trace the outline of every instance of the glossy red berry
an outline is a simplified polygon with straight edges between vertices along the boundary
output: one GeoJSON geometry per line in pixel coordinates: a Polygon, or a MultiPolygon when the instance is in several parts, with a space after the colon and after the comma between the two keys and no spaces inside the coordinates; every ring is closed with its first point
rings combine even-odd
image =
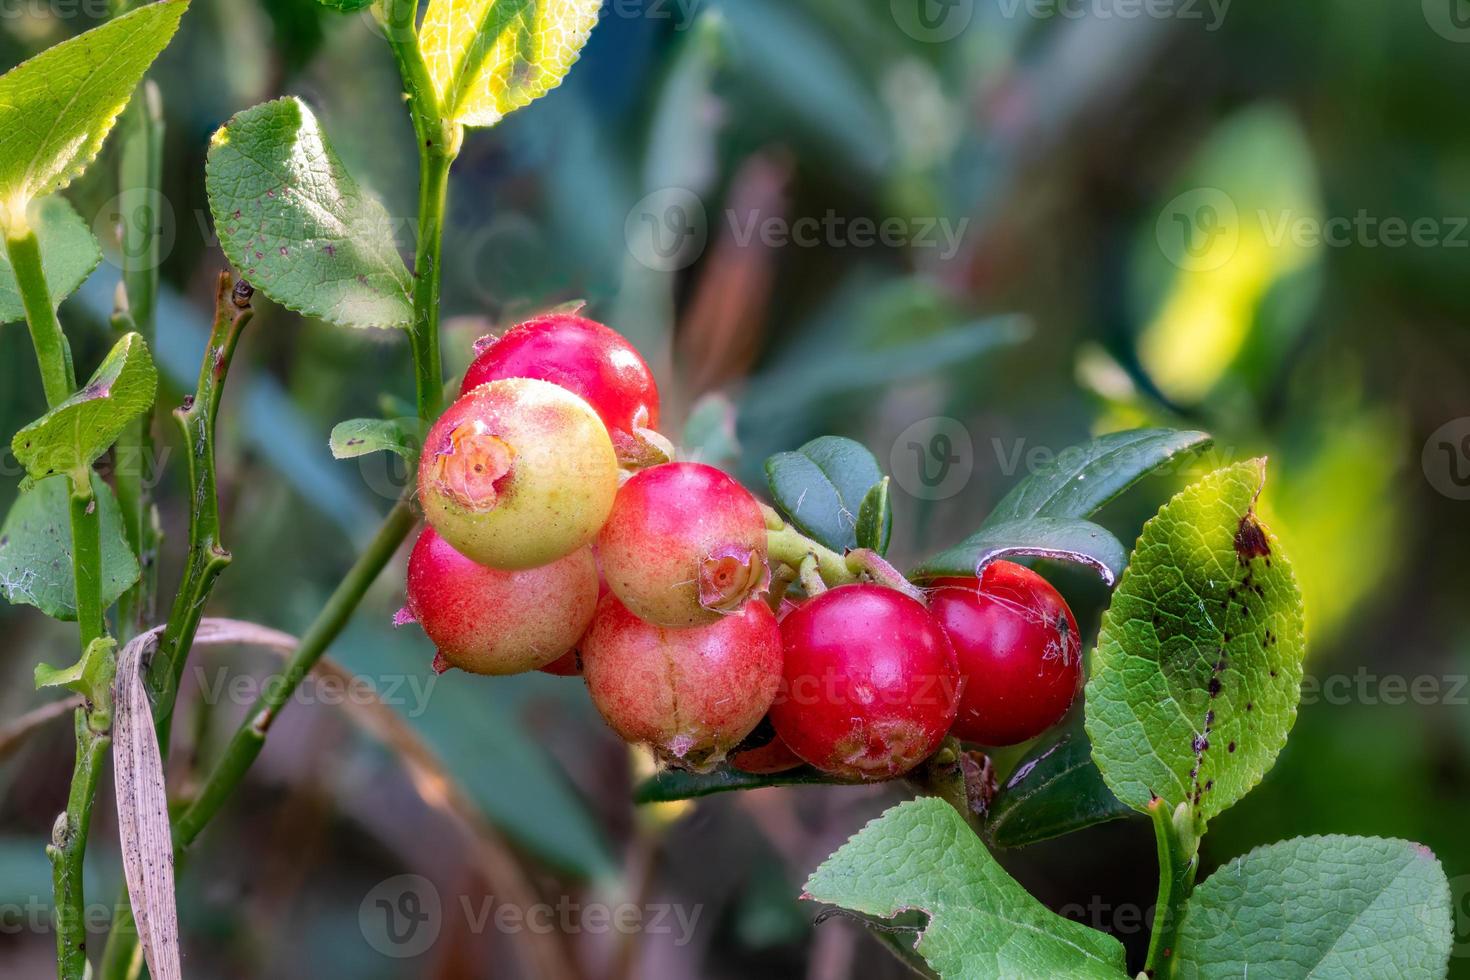
{"type": "Polygon", "coordinates": [[[490,381],[516,377],[533,378],[557,384],[586,400],[602,418],[621,457],[636,454],[640,429],[656,430],[659,422],[659,393],[652,373],[638,352],[617,332],[597,322],[572,314],[550,314],[522,323],[497,338],[487,338],[477,345],[478,355],[464,377],[462,395],[490,381]]]}
{"type": "Polygon", "coordinates": [[[605,426],[584,400],[562,388],[540,380],[508,379],[482,385],[453,404],[428,432],[418,474],[420,500],[429,523],[458,551],[480,564],[510,570],[532,568],[557,560],[591,543],[609,514],[617,491],[618,464],[605,426]]]}
{"type": "Polygon", "coordinates": [[[876,780],[899,777],[936,751],[955,718],[962,681],[949,638],[919,601],[880,585],[861,584],[840,587],[811,598],[781,621],[785,653],[784,682],[770,716],[778,735],[799,757],[827,772],[848,779],[876,780]]]}
{"type": "Polygon", "coordinates": [[[609,587],[632,612],[651,623],[678,628],[710,623],[743,607],[749,597],[761,594],[769,585],[765,519],[758,503],[741,485],[719,470],[700,463],[671,463],[642,470],[624,484],[598,540],[598,550],[609,587]]]}
{"type": "Polygon", "coordinates": [[[590,548],[584,548],[549,565],[524,571],[501,571],[476,564],[456,551],[432,528],[424,528],[410,556],[407,584],[409,613],[421,625],[447,664],[475,674],[505,675],[540,669],[570,651],[587,630],[596,608],[598,589],[597,567],[590,548]]]}
{"type": "Polygon", "coordinates": [[[1036,572],[1011,562],[995,561],[985,567],[981,578],[947,578],[934,581],[929,610],[951,637],[966,683],[953,733],[959,738],[989,746],[1007,746],[1033,738],[1060,721],[1075,698],[1083,673],[1081,639],[1073,614],[1056,589],[1036,572]]]}
{"type": "Polygon", "coordinates": [[[609,725],[626,741],[650,745],[662,761],[683,768],[706,770],[719,762],[755,728],[769,708],[780,683],[782,658],[780,630],[768,605],[758,600],[710,625],[686,629],[670,629],[649,624],[633,614],[612,594],[601,600],[592,628],[582,646],[585,679],[592,701],[609,725]]]}

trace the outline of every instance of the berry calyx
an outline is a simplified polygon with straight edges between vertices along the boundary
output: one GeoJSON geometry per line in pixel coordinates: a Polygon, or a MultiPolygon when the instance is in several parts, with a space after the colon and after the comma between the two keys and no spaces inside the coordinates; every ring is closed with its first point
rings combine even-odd
{"type": "Polygon", "coordinates": [[[409,615],[418,622],[439,650],[440,663],[477,674],[506,675],[544,668],[571,650],[588,629],[597,606],[598,574],[591,548],[584,548],[548,565],[524,571],[503,571],[480,565],[460,554],[431,527],[423,530],[410,555],[407,583],[409,615]]]}
{"type": "Polygon", "coordinates": [[[654,376],[638,352],[617,332],[590,319],[570,314],[550,314],[522,323],[499,337],[484,337],[477,345],[477,357],[465,375],[461,395],[491,381],[517,377],[537,379],[557,384],[586,400],[604,421],[620,458],[633,462],[647,455],[645,432],[658,428],[660,403],[654,376]]]}
{"type": "Polygon", "coordinates": [[[534,379],[506,379],[482,385],[455,402],[429,431],[419,469],[419,495],[427,520],[451,546],[475,562],[503,570],[531,569],[565,557],[590,543],[606,519],[617,491],[618,465],[607,429],[583,399],[556,385],[534,379]]]}
{"type": "Polygon", "coordinates": [[[981,577],[945,578],[934,581],[929,608],[952,640],[962,672],[967,679],[953,731],[959,738],[988,746],[1008,746],[1033,738],[1060,721],[1074,701],[1083,673],[1081,638],[1073,614],[1057,590],[1038,573],[1012,562],[996,561],[984,567],[981,577]]]}
{"type": "Polygon", "coordinates": [[[781,620],[785,657],[783,687],[770,713],[777,734],[798,757],[830,774],[853,780],[886,780],[904,774],[936,751],[954,720],[958,705],[962,678],[948,637],[921,603],[893,589],[870,583],[837,587],[808,600],[781,620]]]}
{"type": "Polygon", "coordinates": [[[769,606],[757,600],[709,625],[686,629],[661,628],[637,617],[613,594],[602,599],[590,631],[582,645],[584,676],[591,699],[607,723],[626,741],[650,745],[661,762],[702,772],[716,765],[755,728],[769,709],[782,677],[781,631],[769,606]]]}
{"type": "Polygon", "coordinates": [[[624,484],[598,539],[598,551],[610,588],[633,613],[653,624],[682,628],[711,623],[744,607],[748,599],[764,592],[769,587],[765,520],[758,503],[748,491],[720,470],[700,463],[669,463],[640,471],[624,484]]]}

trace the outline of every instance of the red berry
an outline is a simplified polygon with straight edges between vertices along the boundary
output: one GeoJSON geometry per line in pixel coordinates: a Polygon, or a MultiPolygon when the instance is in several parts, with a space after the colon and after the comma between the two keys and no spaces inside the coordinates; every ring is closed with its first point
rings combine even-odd
{"type": "Polygon", "coordinates": [[[526,569],[553,562],[590,544],[606,519],[617,491],[618,465],[606,428],[586,402],[564,389],[540,380],[512,379],[487,383],[461,398],[436,422],[427,436],[418,474],[420,499],[429,523],[456,549],[476,562],[501,569],[526,569]]]}
{"type": "MultiPolygon", "coordinates": [[[[569,677],[582,675],[583,671],[580,647],[585,637],[585,632],[578,644],[578,649],[574,649],[547,666],[540,668],[542,672],[555,676],[569,677]]],[[[604,576],[602,576],[599,561],[599,581],[597,597],[599,601],[610,592],[604,576]]]]}
{"type": "Polygon", "coordinates": [[[555,676],[568,677],[581,675],[582,671],[580,652],[575,648],[546,666],[539,668],[541,672],[555,676]]]}
{"type": "Polygon", "coordinates": [[[769,607],[758,600],[708,626],[685,629],[662,628],[642,621],[611,594],[603,599],[583,647],[584,677],[593,703],[610,726],[626,741],[650,745],[662,761],[684,768],[706,770],[719,762],[755,728],[769,708],[780,683],[782,659],[780,630],[769,607]]]}
{"type": "Polygon", "coordinates": [[[522,323],[499,337],[480,342],[478,356],[465,375],[461,395],[489,381],[515,377],[534,378],[556,384],[584,398],[602,418],[621,456],[637,443],[638,429],[656,429],[659,422],[659,393],[652,373],[637,351],[616,331],[581,316],[553,313],[522,323]]]}
{"type": "Polygon", "coordinates": [[[569,651],[584,634],[596,609],[598,584],[596,564],[590,548],[584,548],[547,566],[523,571],[501,571],[476,564],[453,549],[433,528],[424,528],[411,554],[408,573],[408,608],[448,664],[475,674],[504,675],[540,669],[569,651]]]}
{"type": "Polygon", "coordinates": [[[714,467],[696,463],[671,463],[642,470],[624,484],[598,540],[599,554],[610,588],[632,612],[651,623],[672,627],[686,627],[709,623],[742,608],[748,598],[764,591],[769,583],[765,521],[758,502],[741,485],[714,467]]]}
{"type": "Polygon", "coordinates": [[[954,731],[959,738],[989,746],[1007,746],[1033,738],[1062,719],[1075,698],[1083,673],[1081,638],[1074,618],[1064,599],[1044,578],[1028,568],[1009,562],[995,561],[985,567],[981,578],[948,578],[935,581],[929,608],[951,638],[966,682],[954,731]]]}
{"type": "Polygon", "coordinates": [[[777,735],[769,719],[765,719],[730,755],[729,760],[732,767],[743,772],[766,775],[785,772],[803,765],[803,761],[777,735]]]}
{"type": "Polygon", "coordinates": [[[798,756],[828,773],[850,779],[888,779],[904,774],[937,750],[954,719],[962,682],[949,638],[921,603],[890,588],[862,583],[836,588],[808,600],[781,621],[785,652],[784,683],[770,716],[778,735],[798,756]]]}

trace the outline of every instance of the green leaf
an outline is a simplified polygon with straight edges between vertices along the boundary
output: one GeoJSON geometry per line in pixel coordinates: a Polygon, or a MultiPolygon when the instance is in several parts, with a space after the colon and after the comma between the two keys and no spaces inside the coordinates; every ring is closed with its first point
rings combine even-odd
{"type": "Polygon", "coordinates": [[[172,37],[189,0],[164,0],[145,6],[48,49],[0,76],[0,224],[13,227],[34,199],[62,189],[83,172],[98,153],[111,128],[150,65],[172,37]]]}
{"type": "Polygon", "coordinates": [[[1191,980],[1238,978],[1289,980],[1302,977],[1362,980],[1445,976],[1453,941],[1450,888],[1440,864],[1426,847],[1401,840],[1331,836],[1296,839],[1262,847],[1225,865],[1195,890],[1186,908],[1178,940],[1177,976],[1191,980]]]}
{"type": "Polygon", "coordinates": [[[1125,969],[1124,949],[1117,939],[1052,913],[1009,877],[959,815],[945,802],[929,797],[900,804],[868,824],[816,870],[806,884],[804,897],[888,920],[910,909],[925,913],[929,921],[919,937],[916,950],[940,976],[950,978],[1040,977],[1121,978],[1125,969]]]}
{"type": "Polygon", "coordinates": [[[1127,564],[1127,556],[1122,545],[1111,532],[1086,520],[1055,518],[1031,518],[995,525],[988,524],[980,531],[953,547],[921,564],[911,575],[916,579],[930,579],[948,576],[975,576],[984,565],[999,558],[1018,556],[1042,557],[1082,564],[1096,571],[1111,586],[1122,573],[1127,564]]]}
{"type": "Polygon", "coordinates": [[[370,7],[375,0],[317,0],[323,6],[343,12],[354,12],[370,7]]]}
{"type": "Polygon", "coordinates": [[[115,670],[116,640],[108,635],[91,640],[79,661],[66,668],[55,668],[43,663],[37,664],[34,669],[34,683],[37,690],[48,688],[63,688],[82,695],[95,705],[110,695],[115,670]]]}
{"type": "Polygon", "coordinates": [[[238,113],[214,135],[206,164],[206,181],[210,205],[223,252],[251,283],[286,308],[346,327],[385,328],[406,326],[411,319],[411,277],[397,249],[391,219],[381,203],[360,188],[331,147],[310,109],[298,99],[288,98],[264,103],[238,113]]]}
{"type": "Polygon", "coordinates": [[[120,434],[135,420],[150,412],[157,394],[158,375],[141,334],[132,333],[121,338],[84,388],[14,435],[12,450],[34,480],[58,474],[77,474],[85,470],[114,444],[120,434]]]}
{"type": "Polygon", "coordinates": [[[1093,761],[1081,711],[1074,711],[1066,724],[1031,748],[1017,765],[990,804],[985,823],[986,835],[996,847],[1021,847],[1131,815],[1133,810],[1119,801],[1107,787],[1093,761]]]}
{"type": "MultiPolygon", "coordinates": [[[[98,244],[86,223],[62,196],[49,196],[31,203],[26,220],[37,236],[46,283],[53,301],[58,304],[80,286],[96,268],[102,257],[98,244]]],[[[0,248],[0,324],[24,320],[25,312],[7,252],[0,248]]]]}
{"type": "Polygon", "coordinates": [[[446,117],[468,126],[489,126],[559,86],[579,56],[597,20],[602,0],[431,0],[419,32],[419,44],[446,117]]]}
{"type": "Polygon", "coordinates": [[[365,419],[346,420],[333,428],[330,438],[330,446],[333,457],[339,460],[359,457],[381,451],[393,452],[406,459],[412,459],[416,452],[413,438],[397,420],[365,419]]]}
{"type": "Polygon", "coordinates": [[[1142,812],[1156,796],[1171,808],[1188,801],[1199,825],[1231,806],[1255,785],[1274,762],[1296,717],[1305,648],[1301,595],[1290,565],[1276,539],[1256,517],[1255,504],[1266,478],[1264,458],[1223,468],[1178,494],[1147,523],[1103,622],[1086,694],[1086,726],[1095,759],[1109,787],[1124,802],[1142,812]]]}
{"type": "Polygon", "coordinates": [[[742,771],[728,765],[723,765],[708,773],[692,773],[687,771],[668,769],[648,778],[635,789],[634,802],[638,805],[691,799],[723,793],[775,786],[798,785],[845,785],[845,783],[810,767],[804,766],[774,774],[755,774],[742,771]]]}
{"type": "Polygon", "coordinates": [[[890,478],[885,476],[878,484],[872,487],[864,497],[860,506],[856,530],[856,535],[858,547],[872,549],[881,555],[886,554],[891,540],[893,516],[890,494],[890,478]]]}
{"type": "MultiPolygon", "coordinates": [[[[0,592],[9,603],[31,605],[53,618],[70,621],[76,618],[74,571],[71,558],[70,505],[71,490],[68,478],[60,476],[42,480],[18,497],[0,529],[0,592]]],[[[91,478],[95,501],[100,508],[101,538],[103,560],[102,601],[107,608],[138,580],[140,571],[137,559],[129,547],[124,534],[120,510],[110,487],[95,473],[91,478]]]]}
{"type": "Polygon", "coordinates": [[[798,530],[839,553],[855,548],[858,516],[863,501],[872,488],[881,483],[884,477],[876,459],[864,446],[849,439],[827,436],[811,441],[795,452],[780,453],[767,459],[765,468],[773,500],[798,530]]]}
{"type": "Polygon", "coordinates": [[[1034,518],[1088,518],[1145,476],[1157,471],[1177,458],[1202,451],[1213,443],[1211,437],[1203,432],[1160,429],[1141,429],[1112,433],[1060,452],[1051,465],[1028,476],[1008,493],[989,515],[984,526],[988,527],[1034,518]]]}

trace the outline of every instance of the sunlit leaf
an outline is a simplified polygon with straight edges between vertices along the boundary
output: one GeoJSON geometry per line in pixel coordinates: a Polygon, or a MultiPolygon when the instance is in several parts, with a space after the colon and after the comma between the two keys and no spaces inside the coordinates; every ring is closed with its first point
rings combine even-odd
{"type": "Polygon", "coordinates": [[[1305,650],[1301,596],[1288,561],[1277,540],[1256,516],[1256,502],[1265,482],[1265,460],[1257,458],[1218,471],[1175,496],[1146,526],[1104,619],[1086,693],[1086,726],[1096,763],[1117,798],[1143,812],[1156,797],[1172,808],[1188,802],[1201,824],[1242,798],[1272,765],[1296,718],[1305,650]]]}
{"type": "Polygon", "coordinates": [[[31,200],[64,188],[89,166],[147,69],[171,39],[188,4],[188,0],[163,0],[147,5],[43,51],[0,77],[0,223],[10,227],[24,214],[31,200]]]}
{"type": "Polygon", "coordinates": [[[382,205],[356,183],[332,148],[314,115],[300,99],[288,98],[261,104],[239,113],[214,134],[206,166],[206,185],[221,248],[246,279],[277,303],[299,312],[347,327],[401,327],[411,320],[411,277],[396,247],[392,220],[382,205]]]}
{"type": "Polygon", "coordinates": [[[603,0],[431,0],[419,32],[419,42],[446,117],[469,126],[492,126],[509,113],[528,104],[560,85],[579,55],[598,19],[603,0]]]}
{"type": "Polygon", "coordinates": [[[89,381],[79,391],[18,432],[12,442],[12,450],[34,480],[58,474],[76,474],[84,470],[109,449],[128,425],[151,410],[158,390],[158,375],[142,336],[132,332],[119,341],[89,381]]]}

